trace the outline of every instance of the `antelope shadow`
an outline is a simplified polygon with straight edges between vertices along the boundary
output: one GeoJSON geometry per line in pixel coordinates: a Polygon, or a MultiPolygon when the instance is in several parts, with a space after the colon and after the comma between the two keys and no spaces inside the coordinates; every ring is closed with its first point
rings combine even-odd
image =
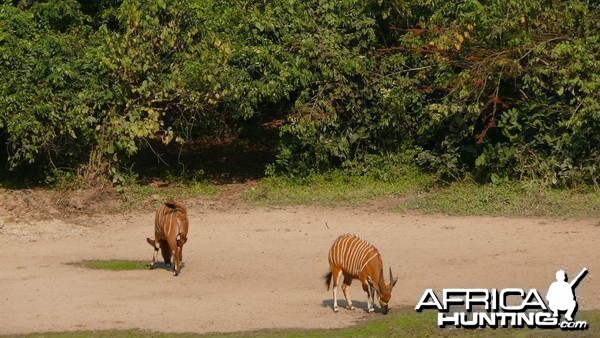
{"type": "MultiPolygon", "coordinates": [[[[160,269],[170,271],[174,270],[173,269],[173,263],[171,263],[168,265],[166,265],[164,261],[161,261],[157,260],[154,265],[154,266],[153,270],[160,269]]],[[[181,262],[181,268],[183,269],[185,266],[185,262],[181,262]]],[[[145,266],[150,267],[150,263],[149,263],[145,266]]]]}
{"type": "MultiPolygon", "coordinates": [[[[339,299],[338,297],[338,305],[340,309],[340,311],[346,310],[347,311],[360,311],[367,312],[367,302],[365,301],[358,301],[353,299],[352,302],[353,307],[354,306],[355,310],[348,310],[347,307],[347,303],[345,299],[339,299]]],[[[333,313],[333,299],[326,299],[321,302],[322,307],[328,308],[332,310],[333,313]]],[[[381,313],[381,309],[377,306],[375,306],[375,313],[381,313]]]]}

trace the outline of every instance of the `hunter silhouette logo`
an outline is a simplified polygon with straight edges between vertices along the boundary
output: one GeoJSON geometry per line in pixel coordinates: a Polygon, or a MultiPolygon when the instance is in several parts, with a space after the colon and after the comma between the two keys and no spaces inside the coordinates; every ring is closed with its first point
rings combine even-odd
{"type": "Polygon", "coordinates": [[[459,328],[483,328],[487,327],[496,328],[500,327],[529,328],[559,328],[565,330],[580,330],[588,328],[588,323],[584,321],[574,321],[574,316],[577,309],[577,303],[574,290],[587,274],[589,269],[585,268],[569,283],[565,271],[561,270],[556,272],[556,280],[550,286],[546,295],[547,305],[535,288],[527,290],[520,288],[490,289],[473,288],[469,289],[443,289],[439,297],[433,289],[426,289],[414,310],[420,312],[425,309],[438,309],[437,323],[440,328],[451,326],[459,328]],[[565,320],[560,321],[560,313],[564,313],[565,320]]]}
{"type": "Polygon", "coordinates": [[[546,298],[548,302],[548,306],[553,313],[553,317],[559,317],[559,311],[566,311],[565,318],[569,321],[573,321],[573,317],[577,309],[577,304],[574,290],[580,281],[584,278],[588,271],[585,267],[570,284],[568,283],[566,273],[562,270],[556,271],[556,281],[550,285],[546,298]]]}

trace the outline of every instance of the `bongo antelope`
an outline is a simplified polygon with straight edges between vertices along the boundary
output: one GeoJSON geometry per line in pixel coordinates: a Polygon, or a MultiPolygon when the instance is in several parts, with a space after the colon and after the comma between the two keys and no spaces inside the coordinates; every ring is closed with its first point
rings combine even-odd
{"type": "Polygon", "coordinates": [[[168,200],[157,209],[155,217],[155,234],[154,239],[147,238],[147,242],[154,248],[153,258],[149,268],[153,269],[156,261],[159,249],[160,248],[166,266],[170,266],[172,256],[174,261],[174,276],[178,275],[181,269],[182,256],[182,249],[185,242],[186,244],[189,224],[186,207],[172,200],[168,200]]]}
{"type": "Polygon", "coordinates": [[[386,284],[383,273],[383,264],[381,256],[378,250],[369,243],[359,237],[354,235],[347,234],[341,236],[336,239],[330,249],[328,258],[331,270],[325,277],[328,290],[333,286],[333,308],[334,312],[338,312],[337,296],[337,287],[341,276],[344,275],[343,282],[341,287],[346,300],[348,309],[353,310],[352,302],[349,296],[349,288],[353,279],[359,279],[363,289],[367,297],[367,312],[374,312],[374,297],[376,292],[383,315],[388,313],[388,304],[390,300],[392,289],[397,282],[398,278],[393,279],[391,266],[389,271],[390,285],[386,284]]]}

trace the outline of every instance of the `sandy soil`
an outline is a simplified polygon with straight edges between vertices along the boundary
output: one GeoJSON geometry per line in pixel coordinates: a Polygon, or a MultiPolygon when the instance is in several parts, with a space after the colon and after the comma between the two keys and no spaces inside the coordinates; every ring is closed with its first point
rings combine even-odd
{"type": "Polygon", "coordinates": [[[152,208],[146,213],[115,215],[82,216],[65,221],[58,218],[18,221],[13,217],[7,220],[0,214],[0,243],[2,262],[0,266],[0,334],[76,330],[139,329],[168,332],[208,332],[237,331],[270,328],[328,328],[348,326],[369,316],[382,316],[364,313],[365,299],[357,281],[350,290],[358,310],[342,310],[337,315],[331,311],[332,295],[326,289],[322,276],[328,271],[327,250],[336,237],[344,233],[357,233],[379,248],[386,266],[390,265],[399,278],[391,303],[392,308],[414,307],[425,288],[475,287],[486,288],[537,288],[544,295],[557,269],[562,268],[572,277],[585,265],[591,271],[576,289],[580,310],[600,309],[600,235],[598,220],[567,220],[407,215],[376,210],[372,207],[338,208],[303,207],[269,208],[233,207],[229,210],[197,204],[190,209],[190,234],[184,253],[185,266],[178,277],[163,269],[120,272],[89,270],[67,263],[95,259],[149,260],[153,251],[144,239],[152,234],[153,224],[152,208]]]}

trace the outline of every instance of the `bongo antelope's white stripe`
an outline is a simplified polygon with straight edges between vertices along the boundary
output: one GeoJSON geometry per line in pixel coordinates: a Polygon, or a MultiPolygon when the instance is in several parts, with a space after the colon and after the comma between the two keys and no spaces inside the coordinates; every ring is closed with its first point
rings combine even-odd
{"type": "MultiPolygon", "coordinates": [[[[189,224],[186,207],[174,201],[168,201],[157,209],[155,217],[155,232],[154,245],[156,249],[159,245],[162,250],[170,250],[173,257],[175,273],[176,276],[180,268],[180,260],[181,262],[183,244],[187,239],[187,235],[189,224]],[[164,246],[168,243],[168,247],[164,246]]],[[[157,257],[154,257],[151,265],[152,267],[157,257]]],[[[150,239],[147,240],[152,244],[150,239]]]]}
{"type": "Polygon", "coordinates": [[[352,235],[342,235],[335,241],[330,250],[329,255],[330,263],[341,268],[342,270],[351,275],[358,276],[371,260],[379,255],[378,251],[369,243],[359,237],[352,235]]]}

